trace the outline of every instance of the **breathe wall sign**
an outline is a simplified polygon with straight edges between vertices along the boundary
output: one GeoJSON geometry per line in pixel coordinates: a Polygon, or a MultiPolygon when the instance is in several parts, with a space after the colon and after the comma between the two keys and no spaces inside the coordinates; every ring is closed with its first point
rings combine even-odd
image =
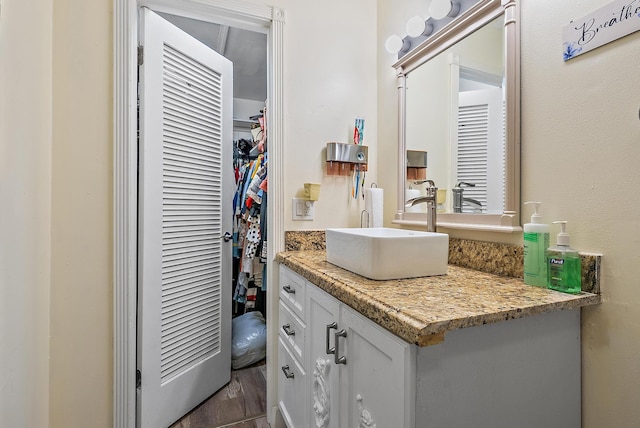
{"type": "Polygon", "coordinates": [[[563,57],[565,61],[611,42],[634,32],[640,30],[640,0],[617,0],[599,9],[585,17],[571,22],[563,28],[563,57]]]}

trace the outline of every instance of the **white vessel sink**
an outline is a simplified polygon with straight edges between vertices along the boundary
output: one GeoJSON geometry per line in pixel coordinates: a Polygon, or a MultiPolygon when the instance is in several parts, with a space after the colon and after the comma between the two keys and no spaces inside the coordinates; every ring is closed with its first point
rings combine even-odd
{"type": "Polygon", "coordinates": [[[449,238],[447,234],[408,230],[382,227],[380,228],[334,228],[326,229],[326,253],[327,261],[342,268],[371,279],[382,280],[409,278],[425,276],[444,275],[447,271],[449,238]]]}

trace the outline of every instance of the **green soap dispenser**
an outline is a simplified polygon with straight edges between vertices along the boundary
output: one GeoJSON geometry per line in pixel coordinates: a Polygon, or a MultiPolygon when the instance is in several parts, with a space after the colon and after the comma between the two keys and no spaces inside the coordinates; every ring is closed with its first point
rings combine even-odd
{"type": "Polygon", "coordinates": [[[543,287],[547,287],[547,276],[546,252],[550,245],[550,225],[542,223],[541,216],[538,211],[542,202],[525,202],[525,205],[533,205],[534,209],[534,213],[531,217],[531,222],[523,225],[524,235],[524,280],[525,284],[543,287]]]}
{"type": "Polygon", "coordinates": [[[552,223],[561,225],[561,231],[557,236],[557,245],[553,247],[548,248],[546,254],[548,278],[548,287],[555,290],[567,293],[577,294],[581,292],[581,260],[577,250],[570,247],[570,238],[566,230],[567,221],[556,221],[552,223]]]}

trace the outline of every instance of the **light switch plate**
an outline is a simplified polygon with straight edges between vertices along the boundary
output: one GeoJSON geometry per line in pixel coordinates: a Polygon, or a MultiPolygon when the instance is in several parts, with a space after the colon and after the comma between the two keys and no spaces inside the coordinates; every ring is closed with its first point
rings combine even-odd
{"type": "Polygon", "coordinates": [[[306,221],[313,220],[314,206],[313,201],[306,200],[301,198],[293,198],[292,203],[292,219],[295,221],[306,221]]]}

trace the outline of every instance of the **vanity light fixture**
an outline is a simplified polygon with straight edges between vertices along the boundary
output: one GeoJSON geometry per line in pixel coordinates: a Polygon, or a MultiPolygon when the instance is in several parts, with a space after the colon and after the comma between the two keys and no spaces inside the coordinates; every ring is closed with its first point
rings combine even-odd
{"type": "Polygon", "coordinates": [[[411,39],[430,36],[434,30],[433,24],[428,21],[435,20],[440,20],[448,17],[453,18],[457,16],[461,9],[461,5],[458,1],[444,0],[432,0],[428,9],[429,16],[425,18],[417,15],[408,20],[405,27],[407,35],[403,38],[397,35],[392,35],[386,39],[385,45],[386,51],[393,54],[406,53],[411,49],[411,39]]]}
{"type": "Polygon", "coordinates": [[[448,0],[432,0],[428,10],[431,17],[438,20],[448,17],[452,18],[457,16],[460,10],[460,3],[448,0]]]}

